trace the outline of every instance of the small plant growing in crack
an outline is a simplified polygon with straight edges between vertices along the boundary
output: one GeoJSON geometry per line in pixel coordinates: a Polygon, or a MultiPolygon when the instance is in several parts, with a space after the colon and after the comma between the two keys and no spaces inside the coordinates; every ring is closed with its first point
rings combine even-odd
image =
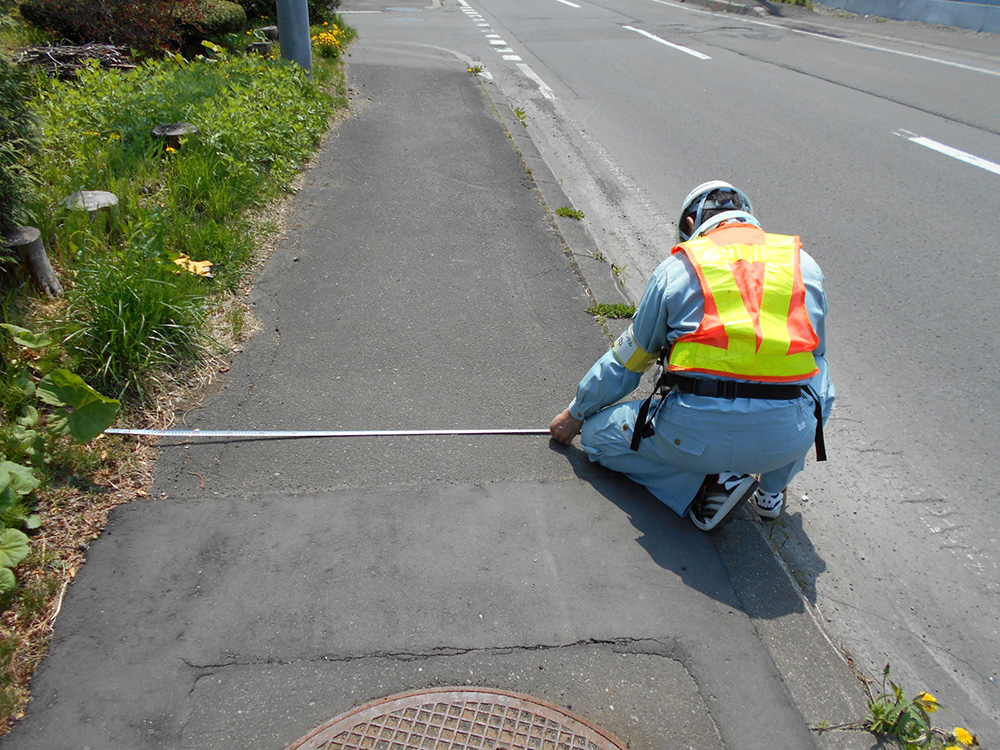
{"type": "Polygon", "coordinates": [[[554,212],[558,215],[565,218],[569,218],[577,220],[582,220],[586,214],[581,210],[575,209],[568,207],[560,207],[554,212]]]}
{"type": "Polygon", "coordinates": [[[634,317],[637,308],[633,305],[621,303],[600,303],[595,306],[589,308],[585,311],[591,315],[600,317],[622,319],[634,317]]]}
{"type": "Polygon", "coordinates": [[[817,731],[846,730],[861,730],[896,739],[905,750],[968,750],[981,747],[977,736],[963,727],[957,726],[950,731],[934,726],[930,715],[943,708],[934,695],[925,691],[910,697],[906,696],[901,686],[890,678],[890,666],[888,662],[883,670],[878,695],[873,694],[871,687],[872,680],[862,677],[869,698],[868,705],[871,717],[861,721],[835,725],[831,725],[827,722],[813,728],[817,731]]]}
{"type": "Polygon", "coordinates": [[[517,107],[513,111],[523,126],[526,128],[528,127],[527,116],[526,112],[523,108],[517,107]]]}

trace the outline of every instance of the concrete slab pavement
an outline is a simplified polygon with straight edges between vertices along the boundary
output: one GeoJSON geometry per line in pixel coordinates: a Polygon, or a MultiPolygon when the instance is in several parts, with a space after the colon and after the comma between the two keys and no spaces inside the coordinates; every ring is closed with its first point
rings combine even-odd
{"type": "MultiPolygon", "coordinates": [[[[660,748],[845,748],[873,746],[859,734],[817,735],[807,724],[858,718],[860,691],[758,534],[756,522],[744,517],[713,537],[701,534],[636,486],[589,464],[577,448],[564,449],[538,437],[453,438],[163,443],[152,499],[118,508],[67,596],[49,656],[38,673],[27,718],[0,742],[0,749],[282,748],[333,717],[369,700],[421,687],[464,684],[505,688],[566,706],[637,750],[660,748]]],[[[609,342],[584,310],[590,299],[498,114],[504,106],[448,52],[380,46],[375,24],[354,47],[349,70],[360,107],[330,138],[295,201],[288,230],[252,296],[263,329],[235,361],[228,382],[187,420],[203,428],[302,429],[543,426],[571,395],[578,377],[609,342]]]]}

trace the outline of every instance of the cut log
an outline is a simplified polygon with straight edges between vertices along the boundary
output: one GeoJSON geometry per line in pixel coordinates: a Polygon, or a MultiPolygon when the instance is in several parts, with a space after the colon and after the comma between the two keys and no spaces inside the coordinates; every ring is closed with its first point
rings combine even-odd
{"type": "Polygon", "coordinates": [[[177,149],[181,146],[183,142],[189,136],[197,135],[198,131],[197,126],[191,123],[182,122],[180,123],[171,123],[159,125],[153,128],[153,135],[158,138],[164,139],[167,146],[177,149]]]}
{"type": "Polygon", "coordinates": [[[248,52],[253,52],[265,56],[269,56],[272,52],[272,43],[268,41],[260,41],[256,42],[252,42],[247,45],[248,52]]]}
{"type": "Polygon", "coordinates": [[[279,32],[277,26],[266,26],[258,29],[265,37],[267,39],[271,41],[278,41],[279,37],[279,32]]]}
{"type": "Polygon", "coordinates": [[[50,263],[41,238],[41,231],[34,227],[18,227],[4,235],[3,246],[17,253],[21,260],[29,265],[35,278],[44,292],[49,296],[58,297],[62,295],[63,291],[61,284],[50,263]]]}

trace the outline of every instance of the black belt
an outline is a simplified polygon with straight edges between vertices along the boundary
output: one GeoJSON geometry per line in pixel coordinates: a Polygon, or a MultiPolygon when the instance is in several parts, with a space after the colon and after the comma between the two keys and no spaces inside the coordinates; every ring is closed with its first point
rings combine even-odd
{"type": "Polygon", "coordinates": [[[654,434],[653,417],[649,417],[651,402],[657,392],[662,392],[664,400],[669,390],[702,396],[731,399],[738,398],[788,400],[796,400],[806,394],[815,402],[816,432],[815,444],[818,461],[826,461],[825,441],[822,429],[823,425],[822,405],[815,393],[808,387],[797,385],[741,382],[730,380],[717,380],[680,376],[664,369],[650,397],[644,401],[639,411],[630,447],[634,451],[638,451],[641,440],[654,434]]]}
{"type": "Polygon", "coordinates": [[[679,376],[673,373],[666,372],[661,380],[662,386],[683,393],[720,398],[739,398],[793,400],[800,398],[804,392],[802,386],[798,385],[740,382],[732,380],[717,380],[679,376]]]}

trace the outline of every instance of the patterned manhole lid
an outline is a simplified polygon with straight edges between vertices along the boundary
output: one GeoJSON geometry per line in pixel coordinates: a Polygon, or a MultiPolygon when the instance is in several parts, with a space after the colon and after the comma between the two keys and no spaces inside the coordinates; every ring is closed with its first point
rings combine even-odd
{"type": "Polygon", "coordinates": [[[476,687],[454,687],[411,692],[369,703],[331,720],[291,745],[285,750],[466,750],[623,750],[624,746],[603,731],[561,708],[536,698],[495,689],[476,687]]]}

